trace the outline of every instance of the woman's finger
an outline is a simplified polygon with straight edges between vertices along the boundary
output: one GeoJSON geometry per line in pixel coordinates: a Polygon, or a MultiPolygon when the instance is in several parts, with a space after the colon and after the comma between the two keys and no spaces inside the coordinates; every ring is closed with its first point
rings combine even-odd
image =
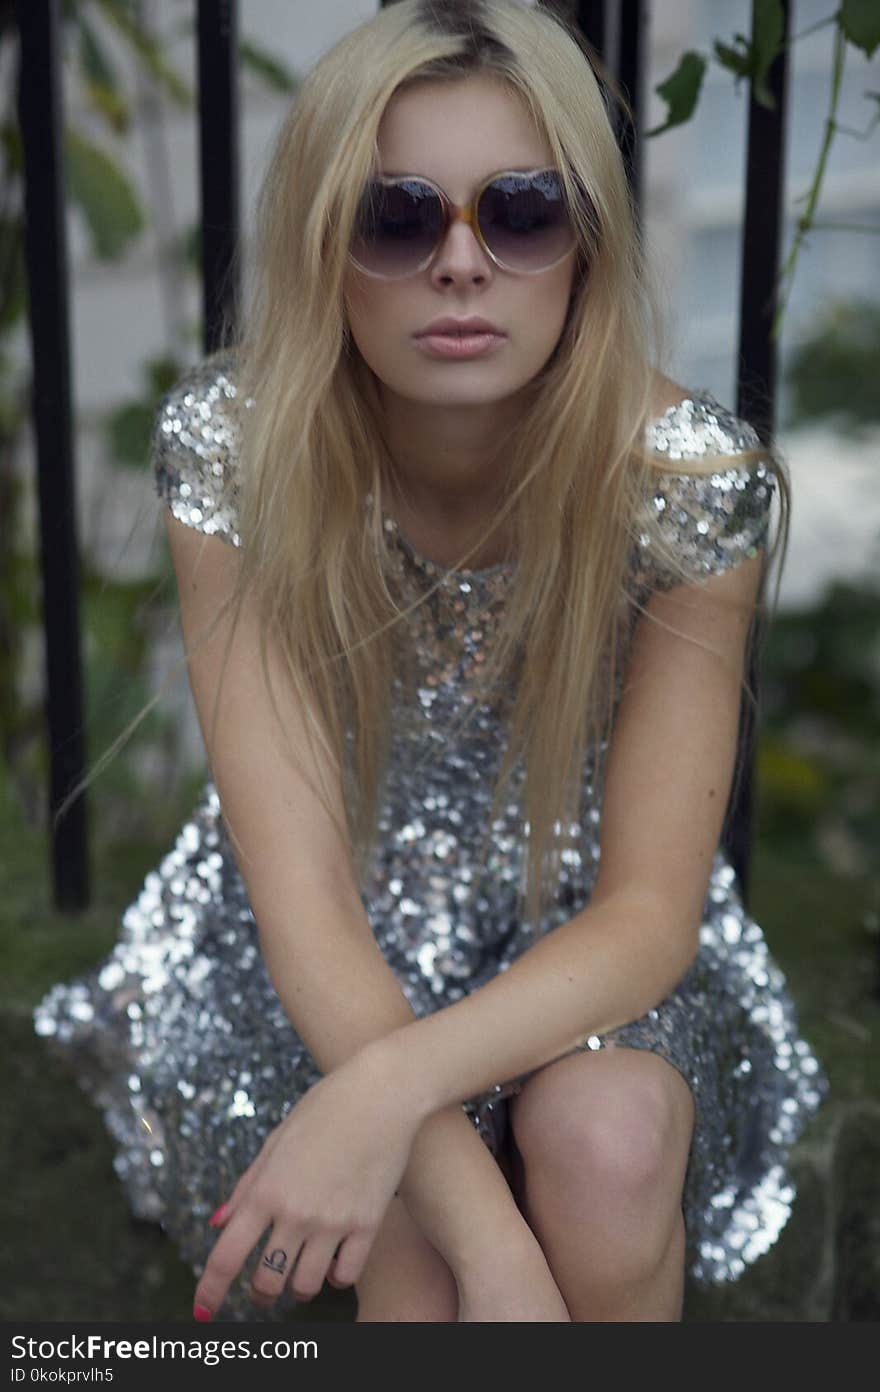
{"type": "Polygon", "coordinates": [[[344,1287],[354,1285],[361,1275],[376,1234],[376,1229],[358,1231],[348,1235],[340,1245],[338,1253],[333,1264],[334,1280],[344,1287]]]}
{"type": "Polygon", "coordinates": [[[330,1263],[328,1267],[325,1279],[329,1285],[336,1289],[346,1289],[348,1285],[344,1285],[338,1278],[336,1271],[336,1262],[343,1245],[344,1239],[337,1244],[330,1263]]]}
{"type": "Polygon", "coordinates": [[[276,1225],[252,1274],[251,1283],[254,1302],[262,1307],[272,1304],[283,1291],[291,1276],[303,1243],[303,1237],[289,1230],[285,1232],[276,1225]]]}
{"type": "Polygon", "coordinates": [[[309,1236],[301,1248],[288,1283],[293,1297],[299,1301],[309,1301],[321,1291],[328,1268],[333,1262],[334,1252],[339,1243],[339,1232],[335,1234],[322,1235],[315,1233],[309,1236]]]}
{"type": "Polygon", "coordinates": [[[206,1322],[213,1318],[225,1299],[230,1286],[242,1269],[249,1254],[267,1227],[269,1219],[255,1220],[251,1208],[249,1217],[243,1212],[231,1216],[209,1254],[205,1267],[196,1287],[194,1298],[194,1318],[206,1322]]]}

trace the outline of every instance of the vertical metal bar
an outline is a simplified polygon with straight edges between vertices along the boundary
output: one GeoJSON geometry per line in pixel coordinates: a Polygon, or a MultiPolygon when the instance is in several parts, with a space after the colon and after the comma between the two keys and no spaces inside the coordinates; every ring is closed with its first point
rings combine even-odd
{"type": "Polygon", "coordinates": [[[647,51],[647,0],[621,0],[617,79],[632,111],[632,120],[624,117],[618,138],[636,210],[641,211],[643,172],[642,143],[639,136],[642,120],[644,55],[647,51]]]}
{"type": "Polygon", "coordinates": [[[612,111],[617,136],[637,216],[640,215],[642,195],[641,148],[639,132],[642,103],[642,81],[647,23],[645,0],[619,0],[613,15],[616,22],[616,32],[612,33],[611,16],[604,0],[578,0],[575,9],[576,23],[600,57],[607,71],[611,73],[630,105],[632,119],[615,106],[612,111]]]}
{"type": "Polygon", "coordinates": [[[200,140],[200,177],[202,225],[203,345],[206,354],[224,345],[223,318],[234,313],[238,293],[236,252],[239,233],[239,124],[237,68],[238,34],[238,0],[198,0],[198,77],[200,140]]]}
{"type": "Polygon", "coordinates": [[[15,12],[20,40],[17,97],[24,165],[25,243],[33,372],[32,407],[36,443],[46,671],[46,699],[49,742],[49,800],[54,906],[65,911],[83,909],[90,900],[86,803],[82,792],[55,828],[53,815],[83,774],[84,743],[78,595],[79,577],[73,454],[68,289],[59,0],[16,0],[15,12]]]}
{"type": "Polygon", "coordinates": [[[607,62],[607,32],[605,6],[605,0],[576,0],[575,17],[578,25],[589,42],[603,60],[607,62]]]}
{"type": "MultiPolygon", "coordinates": [[[[776,288],[783,228],[784,154],[787,96],[788,40],[790,4],[783,0],[784,47],[770,68],[767,84],[775,100],[775,110],[769,110],[756,101],[750,85],[745,212],[741,253],[738,412],[755,425],[762,439],[768,439],[773,429],[777,383],[777,346],[770,336],[776,305],[776,288]]],[[[756,4],[754,0],[752,22],[754,29],[756,4]]]]}
{"type": "MultiPolygon", "coordinates": [[[[783,227],[784,151],[787,98],[787,49],[791,5],[783,0],[783,47],[770,68],[767,82],[776,104],[772,112],[756,101],[751,86],[748,123],[746,198],[741,257],[737,413],[753,424],[765,444],[771,439],[775,416],[778,362],[777,347],[770,334],[777,300],[776,285],[783,227]]],[[[754,763],[756,732],[754,712],[744,700],[741,711],[739,740],[745,769],[737,795],[728,811],[724,841],[740,880],[744,900],[748,899],[754,763]]],[[[747,665],[750,688],[759,696],[760,682],[755,641],[750,642],[747,665]]],[[[752,2],[752,33],[756,22],[756,2],[752,2]]]]}

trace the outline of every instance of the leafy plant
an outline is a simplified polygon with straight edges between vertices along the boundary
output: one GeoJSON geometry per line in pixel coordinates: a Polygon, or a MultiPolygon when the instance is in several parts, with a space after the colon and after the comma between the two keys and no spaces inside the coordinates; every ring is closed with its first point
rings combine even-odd
{"type": "Polygon", "coordinates": [[[758,778],[762,791],[758,834],[806,865],[820,863],[839,876],[865,877],[880,886],[880,839],[877,834],[877,793],[880,777],[880,580],[872,592],[839,580],[829,587],[821,603],[811,609],[777,615],[762,667],[762,732],[758,754],[758,778]]]}
{"type": "Polygon", "coordinates": [[[836,427],[843,433],[855,435],[866,425],[880,421],[880,397],[876,388],[880,375],[880,303],[863,300],[833,300],[814,324],[813,332],[791,351],[786,377],[793,390],[792,408],[796,418],[803,421],[834,417],[836,427]]]}
{"type": "MultiPolygon", "coordinates": [[[[30,385],[15,372],[13,355],[4,345],[28,313],[24,244],[22,141],[17,118],[18,37],[11,0],[0,0],[0,57],[15,74],[0,121],[3,196],[0,205],[0,485],[0,734],[5,766],[23,812],[35,826],[46,817],[47,758],[42,694],[25,691],[25,656],[30,640],[40,640],[41,608],[37,560],[23,528],[24,490],[12,464],[30,414],[30,385]]],[[[116,41],[155,96],[181,110],[195,111],[194,91],[167,55],[167,43],[144,25],[132,0],[61,0],[61,51],[65,89],[77,92],[76,108],[83,115],[65,120],[63,140],[67,201],[87,233],[91,253],[98,262],[119,262],[151,226],[152,217],[125,165],[125,143],[135,127],[136,103],[109,39],[116,41]]],[[[102,576],[90,558],[81,558],[86,705],[89,734],[103,748],[144,703],[147,656],[154,641],[152,608],[157,576],[132,584],[102,576]],[[125,694],[120,696],[119,672],[125,675],[125,694]]],[[[179,376],[185,363],[173,348],[143,364],[143,391],[109,411],[103,423],[107,456],[120,468],[143,471],[148,461],[149,434],[159,398],[179,376]]],[[[104,786],[109,825],[126,826],[144,805],[137,795],[136,765],[152,747],[167,775],[179,763],[174,723],[153,713],[145,719],[128,759],[110,761],[104,786]]],[[[293,93],[298,80],[277,58],[244,36],[238,45],[242,70],[275,92],[293,93]]],[[[159,274],[171,280],[171,301],[180,278],[200,273],[200,231],[196,225],[166,247],[159,274]]],[[[175,38],[194,32],[192,18],[176,26],[175,38]]]]}
{"type": "MultiPolygon", "coordinates": [[[[790,293],[797,259],[808,233],[817,225],[815,215],[828,165],[832,141],[839,132],[866,140],[880,121],[880,90],[865,90],[864,95],[874,108],[865,131],[859,132],[843,126],[837,118],[847,44],[857,47],[871,60],[880,43],[880,7],[875,0],[844,0],[834,12],[786,42],[784,38],[784,20],[781,0],[753,0],[753,31],[750,37],[737,32],[731,44],[714,40],[713,58],[734,76],[737,86],[744,79],[750,80],[756,102],[773,111],[776,102],[768,83],[769,72],[774,60],[799,39],[821,27],[834,25],[831,88],[822,144],[810,187],[800,200],[806,204],[797,221],[792,244],[777,277],[776,310],[770,335],[778,340],[790,293]]],[[[665,121],[645,132],[646,137],[655,137],[695,116],[708,60],[703,54],[690,49],[682,55],[675,70],[654,89],[668,107],[665,121]]]]}

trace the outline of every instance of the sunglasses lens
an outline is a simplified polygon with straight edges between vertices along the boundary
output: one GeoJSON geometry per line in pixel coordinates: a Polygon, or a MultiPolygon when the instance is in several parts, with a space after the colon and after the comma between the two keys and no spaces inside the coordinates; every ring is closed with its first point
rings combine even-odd
{"type": "MultiPolygon", "coordinates": [[[[503,267],[516,271],[538,271],[553,265],[575,245],[575,236],[566,206],[561,180],[556,170],[550,169],[533,174],[506,174],[493,181],[481,194],[478,210],[480,228],[487,247],[503,267]]],[[[369,273],[390,278],[411,274],[427,263],[443,234],[445,224],[441,199],[430,185],[416,178],[387,183],[374,180],[367,187],[357,214],[350,250],[355,261],[369,273]]]]}
{"type": "Polygon", "coordinates": [[[555,171],[547,170],[531,175],[505,175],[493,182],[482,194],[479,204],[479,222],[486,245],[503,265],[515,271],[537,271],[553,265],[574,245],[575,237],[566,206],[561,180],[555,171]]]}
{"type": "Polygon", "coordinates": [[[440,238],[444,223],[441,199],[429,185],[414,179],[387,184],[375,181],[368,186],[360,205],[351,245],[351,253],[357,263],[373,274],[391,277],[405,275],[418,269],[429,257],[440,238]]]}

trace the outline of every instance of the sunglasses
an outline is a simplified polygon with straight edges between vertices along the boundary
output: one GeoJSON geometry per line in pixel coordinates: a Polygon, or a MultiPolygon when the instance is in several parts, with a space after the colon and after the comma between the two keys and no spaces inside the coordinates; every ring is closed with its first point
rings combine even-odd
{"type": "Polygon", "coordinates": [[[559,172],[551,167],[527,172],[505,171],[489,176],[466,206],[455,205],[438,185],[423,176],[384,176],[371,179],[361,197],[348,256],[361,271],[375,278],[395,279],[419,273],[431,264],[453,221],[460,219],[469,225],[484,251],[499,268],[520,274],[534,274],[552,268],[575,250],[577,241],[559,172]]]}

